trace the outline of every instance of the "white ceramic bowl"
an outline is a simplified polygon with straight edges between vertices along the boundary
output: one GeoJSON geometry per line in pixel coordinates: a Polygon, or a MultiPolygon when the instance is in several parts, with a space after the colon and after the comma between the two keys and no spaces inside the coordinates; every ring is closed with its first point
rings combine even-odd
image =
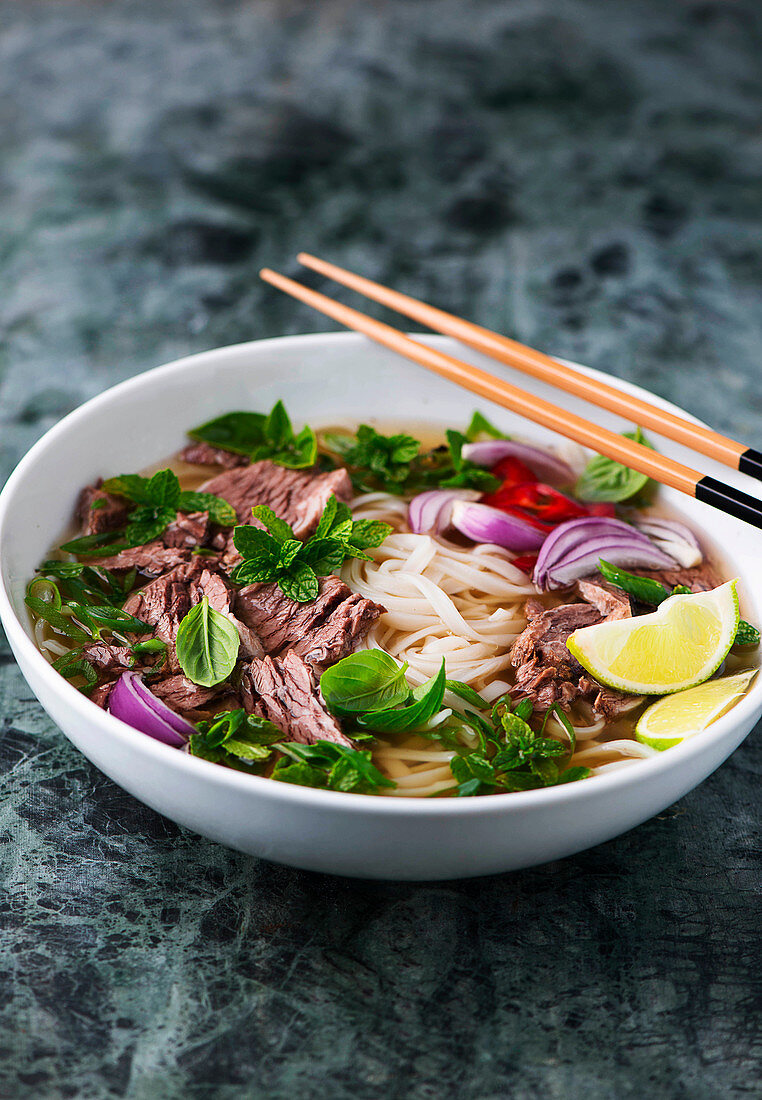
{"type": "MultiPolygon", "coordinates": [[[[31,688],[67,737],[103,772],[138,799],[183,826],[252,855],[322,872],[386,879],[443,879],[503,872],[563,857],[612,838],[651,817],[699,784],[740,744],[762,712],[762,677],[736,707],[704,733],[656,757],[590,780],[550,789],[459,800],[411,800],[326,792],[250,777],[189,756],[146,737],[96,707],[52,670],[34,645],[23,601],[25,587],[35,568],[69,522],[80,487],[98,477],[136,469],[171,454],[183,444],[186,428],[234,408],[267,409],[281,396],[295,420],[326,424],[336,419],[423,420],[459,426],[476,406],[510,430],[556,444],[558,438],[472,396],[353,334],[333,334],[269,340],[210,351],[148,372],[95,397],[51,429],[19,464],[0,497],[0,614],[14,653],[31,688]]],[[[701,528],[720,536],[725,559],[742,579],[742,598],[747,617],[760,621],[762,577],[753,567],[762,536],[751,528],[669,491],[664,496],[701,528]]],[[[511,381],[589,417],[589,406],[506,370],[511,381]]],[[[433,337],[430,343],[496,371],[501,367],[443,338],[433,337]]],[[[742,477],[703,461],[701,469],[749,489],[742,477]]],[[[692,463],[679,446],[658,439],[660,450],[692,463]]],[[[618,418],[593,409],[596,421],[622,431],[618,418]]],[[[622,389],[643,394],[635,387],[620,382],[622,389]]]]}

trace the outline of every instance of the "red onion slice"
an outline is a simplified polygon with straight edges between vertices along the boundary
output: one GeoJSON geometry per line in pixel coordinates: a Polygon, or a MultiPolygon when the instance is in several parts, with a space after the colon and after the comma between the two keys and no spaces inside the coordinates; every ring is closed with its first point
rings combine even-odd
{"type": "Polygon", "coordinates": [[[626,541],[639,541],[648,547],[653,545],[646,535],[627,523],[610,517],[581,517],[562,524],[549,534],[543,544],[535,567],[533,582],[541,589],[545,589],[545,581],[549,568],[570,553],[576,547],[594,538],[617,537],[626,541]]]}
{"type": "Polygon", "coordinates": [[[166,744],[179,748],[184,746],[190,736],[196,732],[194,726],[178,715],[150,691],[136,672],[125,672],[116,682],[109,696],[108,711],[113,715],[134,728],[166,744]]]}
{"type": "Polygon", "coordinates": [[[525,552],[537,549],[543,544],[545,537],[543,532],[520,519],[488,505],[457,501],[452,504],[451,524],[463,534],[475,542],[495,544],[513,551],[525,552]]]}
{"type": "Polygon", "coordinates": [[[557,486],[571,485],[576,481],[576,475],[569,465],[552,453],[530,445],[511,440],[491,440],[465,444],[462,449],[462,457],[477,465],[492,468],[505,457],[516,457],[533,471],[539,480],[557,486]]]}
{"type": "Polygon", "coordinates": [[[545,589],[566,588],[575,581],[597,571],[600,557],[614,565],[624,568],[638,567],[648,569],[667,569],[674,568],[674,560],[653,545],[634,540],[628,542],[621,538],[602,538],[590,540],[580,545],[548,569],[545,581],[545,589]]]}
{"type": "Polygon", "coordinates": [[[648,517],[637,522],[637,527],[680,564],[684,569],[699,565],[703,559],[702,548],[694,532],[685,524],[679,521],[652,517],[648,517]]]}
{"type": "Polygon", "coordinates": [[[430,532],[439,533],[450,525],[452,505],[455,500],[472,501],[478,500],[481,494],[477,490],[459,489],[449,490],[430,490],[419,494],[410,501],[408,512],[408,520],[411,530],[417,534],[430,532]]]}

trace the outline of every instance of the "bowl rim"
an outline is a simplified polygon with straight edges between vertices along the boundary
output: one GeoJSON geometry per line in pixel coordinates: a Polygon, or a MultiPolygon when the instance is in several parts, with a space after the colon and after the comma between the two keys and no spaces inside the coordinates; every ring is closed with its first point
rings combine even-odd
{"type": "MultiPolygon", "coordinates": [[[[0,569],[0,618],[14,650],[19,650],[54,694],[58,694],[83,722],[101,724],[104,734],[121,742],[124,748],[133,748],[138,737],[140,749],[159,766],[169,766],[207,780],[218,787],[251,792],[252,796],[329,811],[456,817],[513,812],[576,801],[590,797],[610,795],[680,767],[701,756],[756,709],[762,690],[762,676],[758,675],[745,696],[707,730],[655,756],[638,760],[635,767],[622,768],[594,777],[595,783],[574,783],[522,792],[509,792],[463,799],[383,797],[297,786],[225,768],[158,742],[97,707],[50,666],[26,631],[13,606],[0,569]]],[[[33,469],[38,457],[55,446],[59,437],[114,397],[150,386],[157,377],[172,376],[228,353],[242,356],[274,346],[331,344],[338,341],[354,341],[364,347],[366,338],[352,332],[321,332],[269,338],[216,347],[151,368],[111,386],[74,409],[44,433],[21,458],[0,493],[0,560],[6,535],[5,518],[17,488],[33,469]]],[[[628,381],[569,360],[558,360],[635,395],[645,395],[659,405],[697,423],[704,423],[672,403],[628,381]]],[[[454,341],[442,336],[414,333],[416,340],[451,346],[454,341]]]]}

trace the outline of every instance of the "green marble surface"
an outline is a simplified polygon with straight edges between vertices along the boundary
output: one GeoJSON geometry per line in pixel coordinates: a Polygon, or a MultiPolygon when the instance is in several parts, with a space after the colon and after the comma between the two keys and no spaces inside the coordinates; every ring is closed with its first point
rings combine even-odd
{"type": "MultiPolygon", "coordinates": [[[[747,443],[762,447],[760,344],[762,271],[761,12],[756,2],[629,0],[111,0],[0,0],[0,479],[57,418],[112,383],[182,354],[255,337],[324,329],[324,321],[257,282],[261,263],[294,272],[297,248],[308,248],[545,348],[643,383],[747,443]]],[[[4,779],[0,831],[0,1096],[16,1098],[322,1098],[407,1097],[712,1100],[760,1095],[759,779],[762,755],[758,730],[711,779],[658,818],[611,843],[557,864],[493,879],[423,886],[350,882],[256,862],[184,832],[144,808],[96,772],[52,727],[0,641],[0,754],[4,779]]]]}

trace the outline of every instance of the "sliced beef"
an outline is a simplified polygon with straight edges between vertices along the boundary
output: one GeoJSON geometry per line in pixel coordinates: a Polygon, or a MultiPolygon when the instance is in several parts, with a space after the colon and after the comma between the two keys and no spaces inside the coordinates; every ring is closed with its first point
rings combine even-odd
{"type": "Polygon", "coordinates": [[[116,554],[97,558],[88,558],[88,564],[99,566],[115,572],[126,572],[134,568],[147,577],[158,577],[190,560],[190,550],[166,547],[159,539],[141,546],[128,548],[116,554]]]}
{"type": "Polygon", "coordinates": [[[250,461],[249,457],[216,447],[204,442],[192,442],[183,449],[179,455],[180,460],[190,464],[213,466],[221,466],[227,469],[248,465],[250,461]]]}
{"type": "Polygon", "coordinates": [[[76,510],[76,517],[83,526],[83,534],[88,535],[99,534],[120,529],[126,524],[130,505],[124,498],[107,493],[101,489],[102,478],[95,484],[85,487],[80,494],[76,510]]]}
{"type": "Polygon", "coordinates": [[[709,591],[722,583],[712,566],[707,562],[702,562],[699,566],[684,568],[676,565],[674,569],[666,570],[654,570],[650,571],[638,569],[632,571],[638,575],[651,578],[659,581],[669,589],[679,585],[684,585],[690,588],[692,592],[709,591]]]}
{"type": "MultiPolygon", "coordinates": [[[[528,625],[515,641],[510,660],[516,669],[514,693],[518,698],[530,698],[536,710],[543,711],[556,703],[567,709],[576,699],[584,698],[590,701],[595,712],[612,718],[618,706],[624,710],[631,705],[633,697],[603,687],[592,680],[568,650],[566,642],[575,630],[602,622],[607,617],[598,606],[588,603],[567,604],[546,610],[537,600],[528,600],[526,610],[528,625]]],[[[600,584],[590,582],[589,595],[605,606],[612,595],[600,584]]],[[[615,618],[625,617],[621,601],[613,601],[611,616],[615,618]]]]}
{"type": "Polygon", "coordinates": [[[150,690],[173,710],[183,716],[205,707],[224,690],[224,685],[207,688],[194,683],[182,674],[175,674],[155,683],[151,683],[150,690]]]}
{"type": "Polygon", "coordinates": [[[240,619],[256,632],[266,653],[277,656],[287,649],[292,649],[317,671],[321,671],[354,650],[376,620],[385,611],[383,607],[351,591],[338,577],[331,575],[320,579],[318,597],[307,603],[297,603],[285,596],[275,583],[252,584],[240,590],[234,608],[240,619]]]}
{"type": "Polygon", "coordinates": [[[621,693],[614,689],[601,685],[591,678],[584,675],[580,680],[578,685],[581,695],[592,702],[593,710],[602,716],[608,721],[613,721],[622,714],[632,709],[642,701],[643,697],[621,693]]]}
{"type": "Polygon", "coordinates": [[[107,709],[108,700],[115,681],[112,680],[96,686],[90,694],[89,699],[104,710],[107,709]]]}
{"type": "Polygon", "coordinates": [[[240,523],[250,523],[261,526],[252,516],[251,511],[254,505],[267,505],[281,518],[290,524],[298,538],[307,537],[315,528],[325,505],[332,493],[341,501],[349,501],[353,492],[347,471],[343,469],[321,474],[302,470],[287,469],[266,460],[248,466],[227,471],[204,483],[199,490],[220,496],[230,503],[236,511],[240,523]]]}
{"type": "Polygon", "coordinates": [[[100,641],[96,641],[82,646],[82,657],[87,661],[100,673],[112,674],[117,676],[133,667],[134,663],[134,656],[130,647],[110,644],[100,641]]]}
{"type": "Polygon", "coordinates": [[[281,657],[266,657],[261,660],[254,660],[242,671],[241,692],[244,708],[268,719],[283,731],[285,739],[305,744],[313,744],[320,740],[326,740],[348,747],[354,747],[352,741],[343,734],[337,722],[327,711],[320,700],[318,687],[311,670],[301,657],[292,650],[281,657]]]}
{"type": "Polygon", "coordinates": [[[632,617],[632,613],[629,596],[622,590],[604,580],[599,576],[581,579],[577,583],[577,590],[583,600],[597,609],[604,618],[612,620],[632,617]]]}
{"type": "Polygon", "coordinates": [[[195,556],[188,562],[180,565],[129,596],[124,606],[125,611],[154,627],[155,635],[168,643],[168,666],[172,671],[178,668],[174,647],[180,622],[192,607],[206,597],[213,608],[228,616],[235,625],[241,639],[241,655],[247,657],[262,656],[263,649],[254,630],[239,621],[232,611],[234,596],[233,586],[218,571],[208,568],[203,558],[195,556]]]}
{"type": "Polygon", "coordinates": [[[162,537],[163,544],[169,548],[183,548],[192,549],[206,545],[210,532],[210,520],[207,512],[200,512],[185,514],[178,512],[176,518],[166,529],[162,537]]]}

